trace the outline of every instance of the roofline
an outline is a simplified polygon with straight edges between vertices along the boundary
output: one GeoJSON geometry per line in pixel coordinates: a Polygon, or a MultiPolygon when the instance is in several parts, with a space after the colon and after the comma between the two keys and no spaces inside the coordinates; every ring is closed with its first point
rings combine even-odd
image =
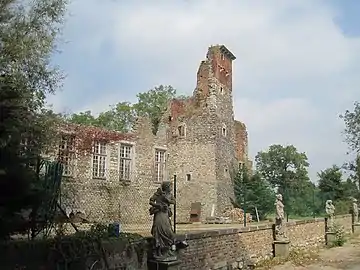
{"type": "Polygon", "coordinates": [[[224,46],[226,45],[221,45],[220,47],[220,51],[226,55],[232,60],[235,60],[236,58],[234,54],[228,49],[224,46]]]}

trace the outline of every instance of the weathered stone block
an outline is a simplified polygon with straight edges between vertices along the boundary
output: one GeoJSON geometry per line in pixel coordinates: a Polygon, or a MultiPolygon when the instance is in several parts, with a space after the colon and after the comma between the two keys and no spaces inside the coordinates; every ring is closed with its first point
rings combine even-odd
{"type": "Polygon", "coordinates": [[[360,234],[360,223],[354,223],[353,226],[353,233],[356,234],[360,234]]]}
{"type": "Polygon", "coordinates": [[[216,269],[220,269],[224,267],[227,267],[227,262],[225,261],[220,261],[222,262],[215,263],[214,267],[212,268],[216,269]]]}
{"type": "Polygon", "coordinates": [[[151,260],[149,260],[148,263],[148,270],[180,270],[180,267],[181,263],[179,260],[175,261],[167,262],[162,262],[151,260]]]}
{"type": "Polygon", "coordinates": [[[336,237],[336,233],[334,232],[326,232],[326,245],[333,245],[331,244],[335,241],[336,237]]]}
{"type": "Polygon", "coordinates": [[[274,241],[275,257],[282,257],[287,258],[289,256],[289,252],[290,242],[289,240],[283,240],[281,241],[274,241]]]}

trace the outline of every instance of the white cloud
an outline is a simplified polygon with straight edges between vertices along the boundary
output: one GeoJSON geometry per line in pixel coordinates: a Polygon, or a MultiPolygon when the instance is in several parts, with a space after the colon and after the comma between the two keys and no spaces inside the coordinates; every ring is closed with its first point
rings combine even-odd
{"type": "Polygon", "coordinates": [[[306,151],[312,164],[311,175],[315,175],[315,171],[342,161],[346,148],[341,142],[340,134],[342,127],[337,115],[351,105],[352,101],[359,98],[360,79],[357,77],[360,70],[360,43],[358,38],[349,38],[343,35],[341,30],[334,22],[335,17],[341,15],[326,1],[295,0],[291,1],[277,0],[248,1],[234,0],[163,1],[132,1],[126,4],[122,1],[87,1],[87,12],[83,8],[84,1],[78,0],[73,7],[77,23],[91,26],[90,33],[78,33],[78,40],[75,46],[81,46],[86,53],[96,52],[104,41],[112,41],[117,49],[116,57],[119,61],[129,63],[136,73],[149,79],[154,84],[172,84],[177,88],[191,93],[195,85],[195,78],[198,64],[205,56],[207,48],[210,44],[224,43],[238,58],[234,63],[234,86],[236,115],[247,123],[250,136],[250,147],[252,155],[272,143],[293,143],[302,151],[306,151]]]}

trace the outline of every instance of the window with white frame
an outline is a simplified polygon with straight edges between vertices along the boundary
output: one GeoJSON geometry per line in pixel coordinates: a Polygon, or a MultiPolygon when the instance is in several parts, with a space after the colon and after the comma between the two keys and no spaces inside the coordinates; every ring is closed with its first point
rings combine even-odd
{"type": "Polygon", "coordinates": [[[155,152],[155,180],[156,182],[160,182],[165,181],[166,159],[165,160],[166,151],[164,150],[156,149],[155,152]]]}
{"type": "Polygon", "coordinates": [[[93,158],[92,162],[93,174],[93,178],[104,179],[106,179],[106,161],[107,157],[106,148],[106,143],[102,141],[96,141],[94,142],[93,151],[93,158]]]}
{"type": "Polygon", "coordinates": [[[72,177],[74,176],[75,164],[75,136],[69,135],[63,135],[61,138],[59,146],[58,156],[59,160],[63,165],[63,176],[72,177]]]}
{"type": "Polygon", "coordinates": [[[133,157],[132,156],[133,151],[133,146],[131,145],[125,144],[121,144],[120,147],[120,162],[119,166],[120,176],[120,180],[129,181],[130,181],[132,168],[132,161],[133,157]]]}

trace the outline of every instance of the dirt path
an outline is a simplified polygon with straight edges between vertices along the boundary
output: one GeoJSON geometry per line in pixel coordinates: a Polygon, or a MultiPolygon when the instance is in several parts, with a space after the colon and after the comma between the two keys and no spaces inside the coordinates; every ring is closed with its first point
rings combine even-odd
{"type": "Polygon", "coordinates": [[[296,266],[292,263],[288,262],[285,264],[273,267],[272,270],[341,270],[360,270],[360,235],[358,237],[350,240],[345,246],[328,249],[320,250],[319,256],[316,260],[316,263],[310,264],[304,260],[304,266],[296,266]]]}

